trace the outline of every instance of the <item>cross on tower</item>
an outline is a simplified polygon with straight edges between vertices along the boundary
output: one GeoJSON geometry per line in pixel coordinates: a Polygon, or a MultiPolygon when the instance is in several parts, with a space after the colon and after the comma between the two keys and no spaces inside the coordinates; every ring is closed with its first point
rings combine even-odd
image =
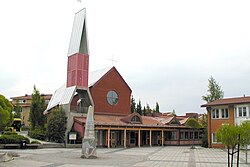
{"type": "Polygon", "coordinates": [[[118,61],[114,60],[113,56],[114,58],[113,54],[111,59],[107,59],[112,62],[112,67],[113,65],[113,63],[118,61]]]}

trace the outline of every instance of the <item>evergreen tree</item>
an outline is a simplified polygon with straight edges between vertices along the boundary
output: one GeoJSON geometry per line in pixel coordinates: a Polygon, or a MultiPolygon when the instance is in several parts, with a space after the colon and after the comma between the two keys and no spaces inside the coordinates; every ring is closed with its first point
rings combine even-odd
{"type": "Polygon", "coordinates": [[[207,81],[209,81],[208,89],[207,92],[209,93],[204,96],[202,96],[202,99],[207,102],[210,102],[223,98],[224,94],[223,90],[221,88],[218,84],[213,77],[209,77],[211,78],[207,81]]]}
{"type": "Polygon", "coordinates": [[[4,128],[11,125],[13,121],[13,114],[12,116],[13,107],[11,103],[10,103],[8,99],[7,99],[2,95],[0,95],[0,131],[4,130],[4,128]]]}
{"type": "Polygon", "coordinates": [[[146,114],[150,114],[151,113],[151,109],[148,103],[146,105],[146,114]]]}
{"type": "Polygon", "coordinates": [[[142,113],[145,117],[146,115],[146,109],[144,105],[142,113]]]}
{"type": "Polygon", "coordinates": [[[141,101],[139,99],[139,101],[136,108],[136,112],[140,114],[141,116],[142,114],[142,110],[141,101]]]}
{"type": "Polygon", "coordinates": [[[159,105],[157,101],[156,104],[156,108],[155,109],[156,113],[159,113],[160,111],[159,112],[160,108],[159,110],[159,105]]]}
{"type": "Polygon", "coordinates": [[[131,100],[130,104],[131,103],[130,105],[131,109],[131,113],[134,113],[136,111],[136,107],[135,98],[134,100],[133,96],[132,94],[131,100]]]}
{"type": "Polygon", "coordinates": [[[65,135],[67,120],[67,118],[65,112],[61,109],[63,108],[55,108],[54,110],[53,108],[48,118],[48,122],[46,130],[47,137],[48,137],[50,141],[60,142],[61,143],[65,142],[65,135]]]}
{"type": "Polygon", "coordinates": [[[39,90],[38,91],[34,85],[34,90],[33,90],[31,106],[30,111],[29,120],[31,123],[31,127],[32,129],[39,128],[43,129],[45,124],[45,115],[44,117],[43,112],[46,108],[45,101],[43,97],[41,97],[39,90]]]}
{"type": "Polygon", "coordinates": [[[21,118],[21,109],[22,111],[21,105],[20,107],[17,99],[16,102],[16,106],[14,108],[15,113],[14,118],[21,118]]]}
{"type": "Polygon", "coordinates": [[[174,108],[171,114],[173,116],[177,116],[176,111],[175,113],[175,109],[174,108]]]}

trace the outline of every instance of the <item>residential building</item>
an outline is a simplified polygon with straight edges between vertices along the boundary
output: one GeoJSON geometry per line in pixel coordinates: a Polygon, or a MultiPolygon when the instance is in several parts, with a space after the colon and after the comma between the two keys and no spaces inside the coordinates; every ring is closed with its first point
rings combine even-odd
{"type": "MultiPolygon", "coordinates": [[[[30,110],[32,99],[32,95],[28,95],[26,94],[23,96],[11,97],[12,101],[11,102],[14,107],[15,107],[19,106],[20,108],[22,123],[25,126],[30,126],[29,117],[30,110]]],[[[50,99],[52,96],[52,94],[41,94],[41,97],[45,99],[46,106],[48,104],[50,99]]]]}
{"type": "Polygon", "coordinates": [[[207,112],[208,128],[208,143],[209,147],[223,147],[223,145],[216,140],[216,133],[220,126],[224,124],[239,125],[244,121],[249,120],[250,120],[250,96],[243,96],[245,97],[228,98],[220,99],[203,105],[200,107],[206,107],[207,112]]]}

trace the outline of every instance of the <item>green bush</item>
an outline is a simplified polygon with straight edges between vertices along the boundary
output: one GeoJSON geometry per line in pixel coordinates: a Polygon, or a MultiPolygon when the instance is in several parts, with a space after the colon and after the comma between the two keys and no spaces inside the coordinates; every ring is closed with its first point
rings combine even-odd
{"type": "Polygon", "coordinates": [[[30,144],[41,144],[39,141],[35,140],[30,142],[32,143],[30,144]]]}
{"type": "Polygon", "coordinates": [[[17,135],[19,133],[15,132],[12,132],[6,131],[2,133],[4,134],[2,135],[17,135]]]}
{"type": "Polygon", "coordinates": [[[35,129],[30,131],[29,130],[28,136],[35,139],[41,140],[45,140],[46,138],[45,131],[41,129],[35,129]]]}
{"type": "Polygon", "coordinates": [[[3,135],[1,136],[0,137],[0,144],[20,144],[22,140],[24,140],[28,143],[30,143],[30,140],[28,138],[21,135],[3,135]]]}
{"type": "Polygon", "coordinates": [[[4,130],[4,132],[12,132],[12,128],[10,127],[5,127],[4,130]]]}

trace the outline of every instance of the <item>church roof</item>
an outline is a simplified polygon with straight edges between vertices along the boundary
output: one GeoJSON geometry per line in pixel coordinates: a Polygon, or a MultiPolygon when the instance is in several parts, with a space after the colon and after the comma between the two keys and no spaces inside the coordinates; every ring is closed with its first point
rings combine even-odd
{"type": "Polygon", "coordinates": [[[70,103],[71,99],[72,99],[74,94],[76,90],[76,86],[68,87],[67,88],[65,83],[64,85],[62,85],[59,89],[55,91],[51,98],[47,107],[47,108],[44,113],[45,113],[51,109],[58,105],[61,105],[70,103]]]}
{"type": "MultiPolygon", "coordinates": [[[[173,125],[167,124],[165,123],[169,120],[163,121],[164,118],[158,119],[156,117],[148,116],[141,116],[142,121],[138,124],[139,123],[132,123],[125,120],[125,118],[129,116],[115,115],[99,114],[95,114],[94,117],[94,122],[95,126],[127,126],[146,127],[173,127],[186,128],[185,126],[179,125],[173,125]]],[[[82,124],[82,125],[86,123],[86,117],[82,116],[83,117],[74,117],[75,122],[82,124]]]]}
{"type": "MultiPolygon", "coordinates": [[[[44,113],[48,112],[50,110],[56,106],[65,104],[69,104],[74,95],[77,88],[76,86],[68,87],[66,87],[66,83],[59,88],[59,89],[55,91],[51,98],[46,110],[45,111],[44,113]]],[[[109,71],[114,67],[109,67],[107,68],[106,68],[98,70],[91,72],[90,71],[89,78],[89,82],[88,86],[90,87],[94,85],[97,82],[109,71]]]]}
{"type": "Polygon", "coordinates": [[[108,67],[106,68],[105,68],[91,72],[90,71],[89,78],[89,82],[88,86],[90,87],[92,86],[98,81],[110,70],[111,70],[112,67],[108,67]]]}

